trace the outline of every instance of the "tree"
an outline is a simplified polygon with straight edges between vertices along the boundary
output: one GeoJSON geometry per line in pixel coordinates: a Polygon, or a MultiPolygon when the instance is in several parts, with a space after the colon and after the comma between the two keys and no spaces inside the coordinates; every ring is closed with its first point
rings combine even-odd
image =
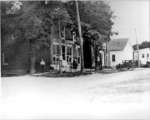
{"type": "MultiPolygon", "coordinates": [[[[82,22],[87,23],[91,26],[90,30],[91,29],[97,30],[100,34],[105,35],[110,35],[112,26],[113,24],[112,18],[114,17],[113,14],[112,10],[111,10],[110,6],[103,1],[79,1],[79,9],[81,20],[82,22]]],[[[66,7],[70,15],[75,22],[76,20],[75,5],[74,1],[71,1],[66,3],[66,7]]]]}
{"type": "MultiPolygon", "coordinates": [[[[96,60],[97,55],[96,55],[98,48],[97,46],[102,46],[102,42],[105,42],[110,40],[110,36],[115,32],[112,31],[113,19],[113,13],[109,5],[107,4],[103,1],[78,1],[79,3],[79,11],[81,19],[81,22],[84,23],[83,25],[82,23],[82,34],[85,42],[87,40],[91,40],[90,42],[93,47],[94,47],[95,59],[96,60]],[[88,24],[88,26],[86,25],[85,24],[88,24]]],[[[71,1],[66,3],[66,7],[71,17],[74,22],[74,24],[78,24],[77,23],[75,3],[74,1],[71,1]]],[[[77,34],[78,36],[78,31],[77,34]]],[[[75,26],[76,28],[76,25],[75,26]]]]}
{"type": "MultiPolygon", "coordinates": [[[[29,52],[30,66],[30,73],[34,73],[35,71],[35,64],[37,51],[43,47],[51,48],[50,52],[51,60],[52,58],[52,48],[53,36],[57,37],[58,36],[54,28],[54,27],[57,28],[58,24],[58,19],[61,20],[62,24],[66,22],[64,21],[69,21],[69,16],[62,3],[63,2],[57,1],[49,1],[46,5],[44,1],[21,1],[19,7],[18,6],[15,1],[11,1],[13,2],[3,2],[2,6],[3,12],[1,13],[5,13],[2,17],[2,29],[3,35],[1,36],[5,37],[8,36],[12,34],[16,36],[15,37],[13,43],[17,46],[18,43],[22,43],[24,41],[28,41],[30,48],[27,48],[29,52]]],[[[7,44],[7,37],[4,41],[5,41],[5,45],[12,43],[12,40],[9,40],[7,44]]]]}
{"type": "MultiPolygon", "coordinates": [[[[20,6],[18,2],[17,1],[17,5],[15,1],[5,1],[1,2],[1,34],[2,52],[4,55],[4,52],[6,57],[10,63],[12,65],[16,68],[20,66],[20,62],[15,65],[14,65],[15,63],[14,59],[18,59],[17,53],[21,52],[19,50],[22,44],[24,44],[24,39],[21,39],[23,34],[21,30],[18,29],[19,25],[17,20],[16,19],[21,13],[20,14],[21,10],[20,12],[21,3],[20,6]]],[[[22,61],[25,67],[26,63],[25,65],[26,60],[22,61]]]]}
{"type": "MultiPolygon", "coordinates": [[[[150,48],[150,42],[148,41],[144,41],[140,44],[139,45],[139,49],[150,48]]],[[[133,45],[133,49],[136,50],[137,49],[137,45],[135,45],[137,44],[133,45]]]]}
{"type": "MultiPolygon", "coordinates": [[[[13,47],[14,51],[14,53],[10,52],[7,53],[9,54],[8,56],[18,57],[18,55],[17,54],[19,49],[25,41],[27,43],[28,41],[28,47],[27,45],[25,49],[28,50],[29,58],[30,59],[28,62],[30,61],[30,72],[33,73],[35,72],[35,67],[36,51],[40,46],[44,45],[48,45],[47,43],[47,39],[44,39],[47,37],[44,31],[42,19],[41,15],[38,15],[41,13],[39,9],[37,9],[40,4],[40,2],[21,2],[20,6],[19,8],[15,1],[10,1],[12,2],[3,2],[2,5],[2,14],[3,12],[2,19],[2,36],[3,36],[2,40],[4,44],[3,45],[4,47],[9,46],[13,47]],[[13,39],[9,39],[8,37],[13,35],[13,39]]],[[[23,61],[18,62],[20,63],[16,63],[16,64],[23,63],[23,61]]]]}
{"type": "Polygon", "coordinates": [[[22,30],[23,36],[22,34],[22,39],[25,39],[29,44],[29,53],[30,69],[30,73],[35,73],[35,69],[36,55],[36,51],[43,45],[47,46],[48,47],[49,45],[46,38],[47,38],[47,34],[45,33],[45,29],[42,27],[43,25],[42,17],[41,16],[42,10],[37,8],[42,4],[39,2],[33,2],[25,1],[21,3],[23,4],[23,5],[20,11],[21,11],[21,15],[16,18],[16,22],[17,20],[19,25],[18,28],[21,32],[22,30]]]}
{"type": "MultiPolygon", "coordinates": [[[[36,49],[40,47],[42,44],[47,45],[50,49],[50,53],[51,59],[50,64],[52,61],[52,44],[54,35],[56,37],[57,37],[55,29],[56,28],[58,27],[58,22],[62,22],[60,23],[63,24],[70,20],[69,16],[62,3],[63,2],[57,1],[50,1],[45,4],[44,1],[34,2],[29,2],[25,1],[23,5],[24,5],[24,11],[21,17],[20,16],[22,26],[25,30],[25,38],[30,41],[31,51],[31,73],[34,73],[35,71],[35,60],[36,55],[35,55],[37,50],[36,49]]],[[[60,39],[59,41],[61,41],[60,39]]]]}
{"type": "MultiPolygon", "coordinates": [[[[79,32],[77,28],[77,20],[76,7],[74,1],[70,1],[64,3],[60,1],[48,1],[47,0],[46,5],[44,1],[19,1],[21,2],[13,1],[4,2],[1,2],[2,18],[2,42],[3,46],[11,46],[15,49],[13,54],[12,55],[16,53],[18,49],[18,47],[21,48],[21,44],[25,42],[28,42],[29,47],[25,48],[29,51],[30,67],[30,72],[33,73],[35,72],[35,62],[37,54],[37,51],[43,47],[44,48],[50,48],[50,52],[51,60],[50,62],[52,62],[52,45],[53,39],[54,37],[59,38],[59,42],[61,42],[61,39],[59,37],[60,29],[58,29],[60,25],[65,27],[67,23],[70,22],[71,31],[76,33],[77,37],[79,36],[79,32]],[[12,39],[7,39],[10,38],[12,39]]],[[[103,37],[100,36],[105,36],[109,37],[111,33],[111,27],[113,23],[112,20],[113,15],[111,10],[109,6],[103,2],[98,1],[100,2],[79,1],[79,10],[81,19],[82,31],[83,38],[87,33],[89,37],[90,35],[91,40],[91,44],[92,46],[95,40],[97,45],[102,39],[98,39],[103,37]],[[90,31],[95,30],[96,32],[92,32],[90,31]]],[[[11,53],[12,51],[8,52],[11,53]]],[[[3,47],[6,48],[8,47],[3,47]]]]}

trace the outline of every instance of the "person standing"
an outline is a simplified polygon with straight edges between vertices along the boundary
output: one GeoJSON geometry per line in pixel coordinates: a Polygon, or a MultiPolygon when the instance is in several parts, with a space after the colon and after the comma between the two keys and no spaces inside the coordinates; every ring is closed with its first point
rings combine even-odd
{"type": "Polygon", "coordinates": [[[74,58],[73,63],[73,69],[77,69],[78,65],[77,60],[78,59],[74,58]]]}
{"type": "Polygon", "coordinates": [[[46,71],[45,70],[45,62],[43,58],[42,58],[40,62],[40,64],[42,72],[46,71]]]}

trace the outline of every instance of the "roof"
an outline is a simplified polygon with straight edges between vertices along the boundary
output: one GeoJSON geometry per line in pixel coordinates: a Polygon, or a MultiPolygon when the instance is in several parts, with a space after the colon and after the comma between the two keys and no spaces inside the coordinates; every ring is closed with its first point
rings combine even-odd
{"type": "Polygon", "coordinates": [[[111,40],[108,44],[108,50],[111,51],[120,51],[124,50],[125,46],[127,45],[128,39],[124,38],[126,39],[117,39],[111,40]]]}

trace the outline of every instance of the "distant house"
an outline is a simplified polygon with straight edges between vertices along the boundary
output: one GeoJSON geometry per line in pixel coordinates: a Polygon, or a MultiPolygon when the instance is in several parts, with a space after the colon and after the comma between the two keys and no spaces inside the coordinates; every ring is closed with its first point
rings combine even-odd
{"type": "Polygon", "coordinates": [[[138,52],[139,54],[139,58],[141,65],[144,65],[148,62],[150,62],[150,48],[142,48],[144,49],[139,49],[139,51],[135,50],[134,53],[134,60],[138,60],[138,52]]]}
{"type": "Polygon", "coordinates": [[[108,66],[112,67],[116,67],[115,66],[122,63],[123,61],[128,60],[133,60],[133,49],[131,44],[130,46],[130,43],[128,39],[114,39],[116,40],[111,40],[108,44],[107,48],[108,52],[108,66]]]}

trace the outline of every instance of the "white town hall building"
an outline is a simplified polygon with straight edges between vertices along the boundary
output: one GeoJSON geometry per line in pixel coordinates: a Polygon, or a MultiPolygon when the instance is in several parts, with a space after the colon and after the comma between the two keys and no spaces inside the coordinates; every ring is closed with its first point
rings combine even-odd
{"type": "Polygon", "coordinates": [[[107,46],[108,54],[108,60],[107,62],[108,66],[113,67],[114,67],[119,64],[121,64],[123,61],[128,60],[133,60],[133,50],[132,45],[131,45],[129,40],[126,38],[122,38],[124,39],[115,39],[110,41],[107,46]]]}

